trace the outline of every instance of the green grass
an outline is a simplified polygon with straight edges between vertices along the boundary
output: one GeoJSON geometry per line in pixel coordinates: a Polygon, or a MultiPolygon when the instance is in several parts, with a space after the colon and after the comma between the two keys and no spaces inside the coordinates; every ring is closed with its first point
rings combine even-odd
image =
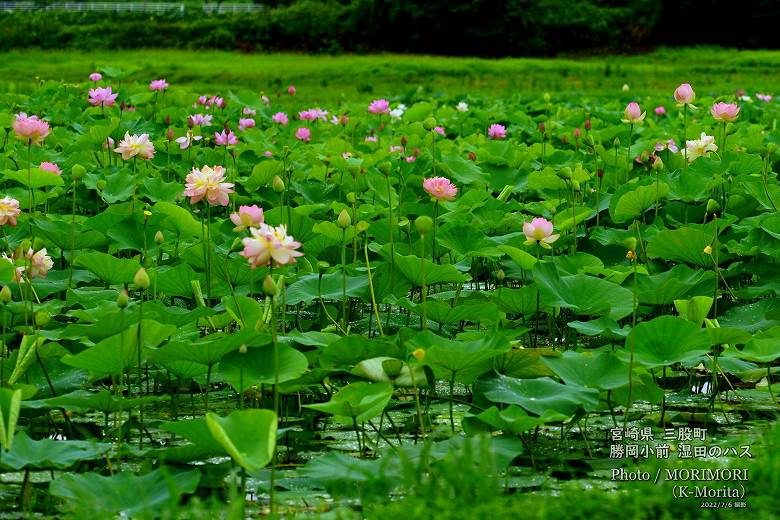
{"type": "Polygon", "coordinates": [[[673,90],[680,82],[690,82],[701,94],[730,92],[742,88],[752,95],[755,91],[780,92],[780,77],[776,72],[780,64],[780,51],[741,51],[712,48],[684,48],[680,49],[660,49],[644,55],[576,58],[486,60],[474,58],[453,58],[429,56],[373,55],[314,56],[291,54],[244,54],[214,51],[146,50],[140,51],[100,51],[89,53],[74,51],[19,51],[0,54],[0,90],[11,91],[23,90],[38,78],[82,82],[92,70],[106,66],[117,67],[129,73],[128,79],[143,81],[165,76],[172,84],[184,84],[208,90],[247,88],[273,94],[294,83],[302,95],[313,100],[330,101],[343,98],[395,95],[421,89],[427,94],[464,95],[469,93],[502,96],[531,91],[592,94],[618,92],[624,83],[630,85],[632,94],[640,95],[673,90]]]}

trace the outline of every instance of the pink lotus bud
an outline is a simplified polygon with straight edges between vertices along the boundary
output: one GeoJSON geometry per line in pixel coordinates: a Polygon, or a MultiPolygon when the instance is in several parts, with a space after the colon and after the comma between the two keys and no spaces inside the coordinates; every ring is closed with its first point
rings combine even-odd
{"type": "Polygon", "coordinates": [[[290,96],[294,96],[296,94],[296,90],[295,86],[291,85],[290,85],[287,90],[287,91],[290,96]]]}
{"type": "Polygon", "coordinates": [[[666,114],[666,110],[665,107],[661,106],[659,106],[655,108],[654,111],[657,116],[663,116],[666,114]]]}
{"type": "Polygon", "coordinates": [[[624,117],[623,121],[627,123],[634,124],[641,124],[645,117],[647,113],[641,111],[639,104],[635,102],[630,102],[626,107],[624,111],[624,117]]]}
{"type": "Polygon", "coordinates": [[[102,79],[102,75],[100,73],[96,72],[93,73],[89,75],[89,79],[94,82],[97,82],[101,80],[102,79]]]}
{"type": "Polygon", "coordinates": [[[581,135],[581,131],[579,128],[575,128],[573,131],[573,136],[575,139],[579,139],[581,135]]]}
{"type": "Polygon", "coordinates": [[[591,129],[591,121],[590,119],[586,119],[584,122],[583,126],[585,129],[587,131],[591,129]]]}
{"type": "Polygon", "coordinates": [[[692,103],[695,99],[695,93],[689,83],[683,83],[676,88],[674,92],[674,99],[679,103],[688,104],[692,103]]]}

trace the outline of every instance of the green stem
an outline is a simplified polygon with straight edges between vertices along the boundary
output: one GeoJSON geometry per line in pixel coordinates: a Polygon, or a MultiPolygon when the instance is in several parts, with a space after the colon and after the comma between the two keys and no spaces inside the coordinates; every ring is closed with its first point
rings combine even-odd
{"type": "Polygon", "coordinates": [[[420,242],[421,246],[420,271],[421,273],[421,290],[422,312],[421,320],[422,318],[421,329],[423,330],[427,330],[427,318],[426,297],[427,289],[425,275],[425,263],[424,265],[425,257],[424,249],[425,239],[425,235],[422,233],[420,242]]]}
{"type": "MultiPolygon", "coordinates": [[[[138,395],[140,399],[143,392],[142,375],[143,371],[142,370],[141,356],[142,348],[142,322],[143,316],[144,292],[142,291],[140,296],[139,307],[139,317],[137,329],[137,366],[138,388],[138,395]]],[[[139,403],[139,417],[141,426],[141,430],[139,433],[139,449],[143,448],[144,413],[143,405],[139,403]]]]}
{"type": "Polygon", "coordinates": [[[633,129],[634,125],[632,123],[630,126],[630,130],[627,148],[627,166],[625,182],[628,182],[630,174],[632,167],[632,162],[630,150],[633,134],[633,129]]]}
{"type": "Polygon", "coordinates": [[[341,320],[342,324],[341,328],[346,331],[347,327],[347,306],[346,283],[346,229],[342,229],[341,259],[342,275],[342,289],[341,312],[341,320]]]}

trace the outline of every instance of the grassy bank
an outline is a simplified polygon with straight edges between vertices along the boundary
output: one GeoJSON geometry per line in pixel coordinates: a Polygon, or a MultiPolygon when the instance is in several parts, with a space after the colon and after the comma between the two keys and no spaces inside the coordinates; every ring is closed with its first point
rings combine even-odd
{"type": "Polygon", "coordinates": [[[744,89],[751,94],[757,91],[775,92],[780,90],[780,78],[776,73],[780,64],[780,51],[741,51],[712,48],[685,48],[681,49],[662,49],[642,55],[577,58],[488,60],[471,58],[452,58],[429,56],[373,55],[312,56],[291,54],[244,54],[214,51],[153,50],[85,53],[77,51],[18,51],[0,55],[0,90],[22,91],[39,78],[81,82],[91,70],[107,67],[119,68],[127,74],[127,79],[143,81],[165,76],[171,84],[185,84],[206,89],[247,88],[274,93],[292,83],[300,88],[301,95],[324,100],[375,95],[393,95],[419,89],[428,94],[462,95],[473,93],[505,96],[516,92],[543,91],[590,94],[615,92],[625,83],[637,94],[671,90],[682,81],[691,82],[704,92],[720,92],[744,89]]]}

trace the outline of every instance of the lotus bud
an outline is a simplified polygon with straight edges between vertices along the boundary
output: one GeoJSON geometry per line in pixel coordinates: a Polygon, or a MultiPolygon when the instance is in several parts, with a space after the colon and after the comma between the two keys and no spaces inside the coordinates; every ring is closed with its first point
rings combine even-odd
{"type": "Polygon", "coordinates": [[[544,133],[545,131],[545,126],[544,122],[540,122],[538,125],[538,129],[540,133],[544,133]]]}
{"type": "Polygon", "coordinates": [[[337,225],[342,229],[348,228],[351,224],[351,218],[349,214],[346,209],[342,209],[338,216],[337,221],[337,225]]]}
{"type": "Polygon", "coordinates": [[[42,311],[38,311],[40,312],[36,312],[34,318],[36,327],[40,328],[44,328],[50,322],[51,316],[48,312],[42,311]]]}
{"type": "Polygon", "coordinates": [[[266,296],[272,297],[276,295],[277,288],[271,275],[266,275],[266,276],[263,282],[263,290],[266,296]]]}
{"type": "Polygon", "coordinates": [[[597,172],[597,177],[599,178],[603,178],[604,174],[604,170],[602,169],[598,169],[597,172]]]}
{"type": "Polygon", "coordinates": [[[72,177],[75,181],[76,180],[83,178],[86,173],[86,171],[85,167],[80,164],[76,164],[71,168],[72,177]]]}
{"type": "Polygon", "coordinates": [[[273,190],[277,193],[281,193],[285,191],[285,185],[283,180],[277,175],[273,178],[272,182],[272,186],[273,190]]]}
{"type": "Polygon", "coordinates": [[[117,300],[117,304],[120,309],[124,309],[129,305],[130,301],[130,299],[127,291],[123,289],[119,294],[117,300]]]}
{"type": "Polygon", "coordinates": [[[561,137],[561,141],[564,145],[568,144],[568,136],[565,134],[564,133],[561,137]]]}
{"type": "Polygon", "coordinates": [[[164,235],[159,229],[155,234],[154,239],[155,243],[159,244],[158,245],[163,243],[165,239],[164,235]]]}
{"type": "Polygon", "coordinates": [[[175,133],[173,129],[172,128],[168,128],[168,129],[166,132],[166,139],[169,141],[173,140],[175,136],[175,133]]]}
{"type": "Polygon", "coordinates": [[[133,280],[136,287],[141,290],[145,290],[149,287],[150,283],[150,279],[145,269],[143,267],[138,270],[134,276],[133,280]]]}
{"type": "Polygon", "coordinates": [[[415,226],[420,235],[425,235],[433,229],[433,220],[429,217],[424,215],[419,217],[415,220],[415,226]]]}
{"type": "Polygon", "coordinates": [[[475,153],[472,151],[471,150],[468,154],[468,160],[475,161],[476,161],[477,157],[475,153]]]}
{"type": "Polygon", "coordinates": [[[620,141],[619,137],[615,137],[615,138],[613,141],[613,146],[616,148],[620,146],[620,141]]]}
{"type": "Polygon", "coordinates": [[[415,350],[414,350],[411,355],[419,361],[422,361],[425,357],[425,350],[419,348],[415,350]]]}
{"type": "Polygon", "coordinates": [[[400,138],[400,142],[401,146],[405,147],[407,145],[408,141],[407,137],[405,136],[403,136],[400,138]]]}
{"type": "Polygon", "coordinates": [[[578,140],[581,136],[581,131],[579,128],[575,128],[572,133],[573,136],[575,140],[578,140]]]}
{"type": "Polygon", "coordinates": [[[171,123],[171,116],[167,114],[164,120],[166,126],[169,126],[171,123]]]}
{"type": "Polygon", "coordinates": [[[583,126],[584,127],[586,131],[589,131],[591,129],[592,125],[591,121],[589,118],[584,121],[583,126]]]}
{"type": "Polygon", "coordinates": [[[12,293],[9,287],[7,286],[3,286],[0,290],[0,302],[4,303],[4,304],[8,303],[13,300],[12,299],[12,293]]]}
{"type": "Polygon", "coordinates": [[[502,270],[504,269],[499,269],[496,274],[496,277],[499,282],[503,282],[505,280],[506,276],[504,271],[502,270]]]}
{"type": "Polygon", "coordinates": [[[652,169],[656,171],[659,171],[663,169],[664,165],[664,164],[661,158],[657,156],[653,155],[652,157],[651,155],[652,161],[652,169]]]}
{"type": "Polygon", "coordinates": [[[245,344],[241,344],[238,351],[240,355],[241,354],[246,354],[248,350],[247,345],[245,344]]]}

